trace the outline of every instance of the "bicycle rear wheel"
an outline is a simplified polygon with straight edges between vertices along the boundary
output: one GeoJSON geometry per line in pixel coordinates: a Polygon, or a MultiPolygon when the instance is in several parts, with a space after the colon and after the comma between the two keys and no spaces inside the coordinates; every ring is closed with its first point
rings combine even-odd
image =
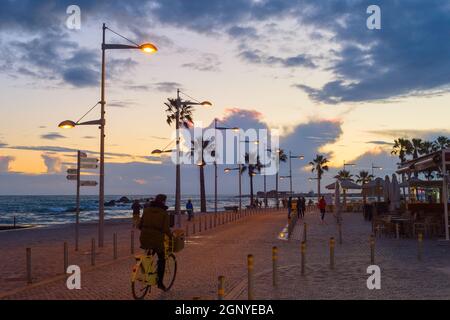
{"type": "Polygon", "coordinates": [[[146,276],[143,264],[142,265],[141,261],[137,267],[137,271],[135,279],[133,280],[131,284],[133,297],[137,300],[143,300],[147,294],[151,287],[147,284],[146,280],[146,276]]]}
{"type": "Polygon", "coordinates": [[[166,260],[166,263],[164,277],[163,283],[166,289],[165,291],[169,291],[173,285],[176,277],[177,269],[177,263],[176,258],[174,254],[170,254],[166,260]]]}

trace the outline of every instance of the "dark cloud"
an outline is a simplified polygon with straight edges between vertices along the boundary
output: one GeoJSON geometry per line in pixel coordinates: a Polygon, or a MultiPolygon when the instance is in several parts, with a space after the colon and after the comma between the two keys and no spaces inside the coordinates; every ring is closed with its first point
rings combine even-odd
{"type": "Polygon", "coordinates": [[[392,144],[394,143],[380,140],[375,140],[373,141],[368,141],[367,144],[383,145],[394,145],[392,144]]]}
{"type": "Polygon", "coordinates": [[[259,38],[258,33],[256,29],[252,27],[233,26],[227,30],[227,33],[232,37],[242,39],[240,38],[249,39],[257,39],[259,38]]]}
{"type": "Polygon", "coordinates": [[[52,140],[65,139],[66,137],[58,133],[49,133],[47,134],[41,135],[41,139],[52,140]]]}
{"type": "Polygon", "coordinates": [[[182,67],[187,68],[188,68],[199,71],[213,71],[215,72],[220,71],[220,66],[221,64],[218,57],[216,55],[212,54],[203,54],[197,61],[183,64],[182,67]]]}
{"type": "Polygon", "coordinates": [[[262,64],[270,66],[279,66],[293,68],[298,67],[315,68],[316,66],[314,63],[312,58],[302,54],[295,56],[284,58],[273,56],[268,55],[264,54],[261,50],[256,49],[254,50],[244,50],[239,54],[240,58],[247,62],[255,64],[262,64]]]}
{"type": "MultiPolygon", "coordinates": [[[[120,26],[122,31],[130,32],[138,40],[151,38],[152,23],[156,22],[165,25],[189,29],[203,33],[223,33],[239,38],[256,36],[250,24],[263,21],[281,21],[286,18],[293,18],[316,33],[329,32],[334,34],[333,43],[338,44],[340,49],[329,53],[330,70],[335,78],[321,88],[313,88],[298,81],[297,87],[308,92],[313,99],[329,103],[372,101],[424,93],[439,89],[446,90],[450,81],[450,42],[448,38],[448,19],[450,8],[444,0],[411,0],[406,2],[386,0],[376,1],[382,10],[382,30],[374,31],[366,29],[367,7],[373,3],[367,0],[350,0],[319,2],[311,0],[281,0],[259,1],[238,0],[234,1],[208,0],[186,1],[182,0],[116,1],[99,0],[95,1],[80,0],[76,3],[82,8],[83,16],[98,21],[106,17],[120,26]]],[[[70,67],[64,63],[70,58],[70,52],[80,50],[64,36],[56,38],[55,34],[63,35],[65,18],[65,11],[71,1],[31,0],[17,1],[2,1],[0,5],[0,30],[9,34],[25,34],[29,37],[34,37],[36,41],[20,41],[22,45],[16,46],[12,53],[10,44],[2,43],[3,52],[1,70],[8,69],[13,61],[29,61],[31,65],[21,65],[21,72],[29,76],[40,75],[41,79],[55,79],[67,80],[72,86],[83,86],[92,85],[99,68],[80,58],[80,63],[70,67]],[[70,68],[83,68],[88,76],[81,76],[80,70],[70,68]],[[63,48],[65,52],[61,55],[57,50],[63,48]]],[[[270,57],[250,49],[241,53],[241,57],[249,62],[291,67],[316,67],[314,62],[302,52],[286,57],[275,54],[270,57]]],[[[173,41],[155,37],[155,42],[171,45],[173,41]]],[[[17,76],[18,66],[8,75],[17,76]]]]}
{"type": "Polygon", "coordinates": [[[321,88],[312,88],[302,84],[297,87],[305,91],[315,100],[330,103],[372,101],[419,94],[448,86],[450,82],[450,62],[448,58],[450,51],[450,43],[448,39],[448,19],[450,8],[447,3],[436,0],[427,1],[413,0],[407,2],[389,1],[377,1],[382,10],[382,29],[378,31],[368,30],[365,26],[367,15],[363,14],[368,5],[368,1],[341,1],[342,5],[313,7],[309,14],[302,17],[306,23],[312,24],[320,28],[329,28],[337,33],[335,39],[343,48],[338,52],[336,61],[330,69],[335,74],[336,80],[329,82],[321,88]],[[345,17],[345,24],[338,24],[339,18],[345,17]]]}
{"type": "Polygon", "coordinates": [[[179,83],[175,82],[158,82],[153,85],[154,89],[161,92],[168,93],[175,93],[177,89],[181,89],[182,87],[183,86],[179,83]]]}

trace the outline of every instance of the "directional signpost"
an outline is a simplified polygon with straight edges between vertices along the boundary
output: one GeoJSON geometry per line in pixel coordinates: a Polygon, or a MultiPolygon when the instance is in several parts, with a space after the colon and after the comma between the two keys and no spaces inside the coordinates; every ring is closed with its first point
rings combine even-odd
{"type": "Polygon", "coordinates": [[[78,251],[79,245],[79,225],[80,203],[80,187],[95,187],[98,183],[95,181],[81,181],[81,169],[86,169],[90,170],[97,169],[99,160],[95,158],[88,158],[86,153],[78,151],[77,156],[77,165],[76,169],[71,168],[67,170],[67,180],[77,182],[76,201],[76,215],[75,238],[75,250],[78,251]]]}

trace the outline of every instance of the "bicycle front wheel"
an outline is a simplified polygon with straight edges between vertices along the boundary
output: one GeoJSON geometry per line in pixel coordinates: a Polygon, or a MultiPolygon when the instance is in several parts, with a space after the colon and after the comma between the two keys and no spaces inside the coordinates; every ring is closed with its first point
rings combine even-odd
{"type": "Polygon", "coordinates": [[[146,274],[142,262],[140,262],[134,267],[137,268],[136,274],[131,284],[133,297],[137,300],[143,300],[147,294],[150,288],[146,281],[146,274]]]}
{"type": "Polygon", "coordinates": [[[174,254],[170,254],[166,260],[166,263],[164,277],[163,283],[166,289],[165,291],[169,291],[173,285],[175,281],[177,270],[177,263],[176,258],[174,254]]]}

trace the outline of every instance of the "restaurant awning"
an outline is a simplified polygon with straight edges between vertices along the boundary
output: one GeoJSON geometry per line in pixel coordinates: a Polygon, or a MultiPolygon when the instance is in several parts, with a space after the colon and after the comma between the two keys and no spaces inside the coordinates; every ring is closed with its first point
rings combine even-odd
{"type": "Polygon", "coordinates": [[[447,242],[450,238],[449,228],[448,205],[448,173],[450,169],[450,149],[446,149],[448,150],[443,150],[434,152],[416,159],[410,160],[403,163],[399,165],[397,172],[399,174],[406,174],[409,176],[414,173],[424,172],[431,171],[436,171],[440,172],[443,176],[442,186],[444,206],[445,232],[447,242]]]}

